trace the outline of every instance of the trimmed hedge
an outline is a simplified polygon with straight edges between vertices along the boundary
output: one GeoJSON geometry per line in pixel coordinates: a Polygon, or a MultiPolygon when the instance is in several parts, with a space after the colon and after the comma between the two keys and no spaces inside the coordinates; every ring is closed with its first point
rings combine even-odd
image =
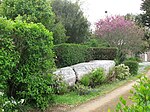
{"type": "Polygon", "coordinates": [[[129,70],[132,75],[137,75],[138,73],[138,62],[136,61],[127,60],[127,61],[122,62],[127,66],[129,67],[129,70]]]}
{"type": "Polygon", "coordinates": [[[57,67],[63,67],[73,65],[79,63],[88,61],[93,60],[114,60],[116,58],[117,52],[117,48],[105,48],[93,47],[89,47],[85,45],[75,44],[68,44],[64,43],[66,44],[61,44],[54,46],[54,51],[56,55],[56,63],[57,67]]]}
{"type": "Polygon", "coordinates": [[[84,62],[88,60],[87,58],[89,53],[88,52],[88,46],[76,44],[69,44],[63,43],[65,44],[61,44],[54,46],[54,51],[56,54],[56,63],[57,67],[63,67],[73,65],[79,63],[84,62]]]}
{"type": "Polygon", "coordinates": [[[117,48],[110,48],[112,47],[108,48],[102,48],[96,47],[93,47],[89,48],[89,49],[91,53],[92,59],[95,60],[114,60],[116,58],[117,54],[117,48]]]}

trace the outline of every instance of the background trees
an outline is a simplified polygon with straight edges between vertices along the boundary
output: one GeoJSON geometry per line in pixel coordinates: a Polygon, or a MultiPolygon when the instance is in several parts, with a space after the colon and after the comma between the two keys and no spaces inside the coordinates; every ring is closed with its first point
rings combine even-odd
{"type": "Polygon", "coordinates": [[[52,3],[52,8],[54,12],[56,15],[56,21],[61,21],[64,26],[66,30],[66,35],[69,36],[68,42],[73,43],[79,43],[83,42],[87,39],[89,32],[89,24],[86,18],[85,18],[83,13],[78,2],[72,3],[71,1],[65,0],[53,0],[52,3]]]}
{"type": "Polygon", "coordinates": [[[65,42],[67,38],[65,34],[66,31],[63,25],[62,24],[55,21],[55,15],[52,11],[52,10],[51,6],[50,1],[44,0],[27,0],[29,1],[21,0],[3,0],[2,3],[2,14],[3,16],[8,18],[9,19],[16,20],[14,19],[18,16],[21,16],[21,18],[24,22],[24,20],[29,23],[31,22],[38,23],[42,23],[49,31],[53,31],[54,35],[54,44],[57,44],[65,42]],[[57,33],[58,31],[59,33],[59,34],[57,33]]]}
{"type": "Polygon", "coordinates": [[[142,21],[144,24],[144,25],[149,27],[150,29],[150,0],[142,0],[143,2],[141,6],[141,8],[144,12],[144,14],[142,14],[142,21]]]}

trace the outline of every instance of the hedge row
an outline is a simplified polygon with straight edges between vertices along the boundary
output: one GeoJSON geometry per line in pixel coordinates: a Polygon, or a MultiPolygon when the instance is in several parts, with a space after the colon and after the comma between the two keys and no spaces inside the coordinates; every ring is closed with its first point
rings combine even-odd
{"type": "Polygon", "coordinates": [[[114,60],[117,54],[117,48],[103,48],[93,47],[89,47],[85,45],[75,44],[68,44],[64,43],[66,44],[62,44],[54,46],[54,50],[56,57],[56,63],[57,67],[63,67],[73,65],[79,63],[88,61],[93,60],[114,60]]]}
{"type": "Polygon", "coordinates": [[[90,50],[92,57],[93,60],[114,60],[117,54],[117,48],[110,48],[112,47],[108,48],[104,48],[92,47],[94,48],[90,48],[90,50]]]}
{"type": "Polygon", "coordinates": [[[85,62],[87,59],[88,51],[88,47],[86,46],[81,45],[77,44],[59,44],[61,45],[57,45],[54,47],[54,51],[56,54],[56,63],[57,67],[61,67],[68,66],[82,62],[85,62]]]}

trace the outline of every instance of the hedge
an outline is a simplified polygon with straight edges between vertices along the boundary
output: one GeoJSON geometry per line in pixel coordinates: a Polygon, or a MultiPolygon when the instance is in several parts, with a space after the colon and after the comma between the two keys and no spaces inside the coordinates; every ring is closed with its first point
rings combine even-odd
{"type": "Polygon", "coordinates": [[[112,48],[110,47],[106,48],[92,47],[90,48],[89,49],[90,53],[91,52],[92,59],[95,60],[114,60],[116,58],[117,54],[117,48],[112,48]]]}
{"type": "Polygon", "coordinates": [[[129,67],[129,70],[132,75],[137,75],[138,73],[138,62],[136,61],[127,60],[127,61],[122,62],[127,66],[129,67]]]}
{"type": "Polygon", "coordinates": [[[107,48],[89,47],[84,45],[76,44],[68,44],[64,43],[66,44],[61,44],[54,46],[54,50],[56,57],[56,63],[57,67],[63,67],[73,65],[79,63],[88,61],[93,60],[114,60],[117,54],[117,49],[115,48],[107,48]]]}
{"type": "MultiPolygon", "coordinates": [[[[55,64],[54,63],[54,55],[52,50],[53,46],[53,40],[52,33],[47,30],[42,24],[27,23],[19,20],[13,21],[5,19],[0,17],[0,90],[5,94],[2,96],[5,96],[9,98],[14,98],[14,100],[26,99],[25,100],[26,104],[34,105],[34,107],[44,109],[48,106],[49,102],[53,100],[52,98],[53,92],[52,88],[50,86],[51,82],[52,83],[50,75],[47,79],[43,78],[48,75],[53,68],[55,64]]],[[[6,111],[5,108],[4,111],[6,111]]],[[[10,108],[12,107],[7,107],[10,108]]]]}
{"type": "Polygon", "coordinates": [[[63,67],[72,65],[83,62],[87,61],[88,59],[87,60],[88,55],[90,56],[88,52],[88,47],[84,45],[76,44],[69,44],[63,43],[65,44],[61,44],[54,46],[54,51],[56,55],[56,63],[57,67],[63,67]]]}

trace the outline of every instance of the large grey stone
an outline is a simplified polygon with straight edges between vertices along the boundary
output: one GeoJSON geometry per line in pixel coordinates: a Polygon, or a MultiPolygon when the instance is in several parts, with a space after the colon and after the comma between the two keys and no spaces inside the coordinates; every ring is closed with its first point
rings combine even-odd
{"type": "Polygon", "coordinates": [[[90,73],[91,71],[92,73],[93,68],[92,68],[90,63],[82,63],[75,65],[71,66],[72,68],[75,72],[77,79],[78,80],[79,80],[85,75],[90,73]]]}
{"type": "Polygon", "coordinates": [[[57,75],[62,75],[64,81],[70,85],[70,86],[74,85],[76,81],[76,77],[75,73],[71,67],[67,67],[59,69],[53,73],[57,75]]]}
{"type": "Polygon", "coordinates": [[[105,75],[109,75],[108,74],[111,68],[113,68],[115,66],[115,62],[111,60],[93,60],[95,61],[91,61],[86,63],[82,63],[71,66],[74,70],[76,74],[77,80],[80,80],[83,76],[88,74],[94,70],[98,68],[103,68],[104,70],[105,75]]]}
{"type": "Polygon", "coordinates": [[[111,60],[95,60],[93,61],[82,63],[77,64],[72,66],[59,69],[55,72],[53,73],[57,75],[62,75],[64,77],[64,81],[65,81],[70,85],[74,85],[76,81],[81,80],[81,79],[83,76],[88,74],[94,70],[98,68],[103,68],[104,70],[105,75],[108,75],[109,71],[115,66],[115,62],[111,60]]]}

